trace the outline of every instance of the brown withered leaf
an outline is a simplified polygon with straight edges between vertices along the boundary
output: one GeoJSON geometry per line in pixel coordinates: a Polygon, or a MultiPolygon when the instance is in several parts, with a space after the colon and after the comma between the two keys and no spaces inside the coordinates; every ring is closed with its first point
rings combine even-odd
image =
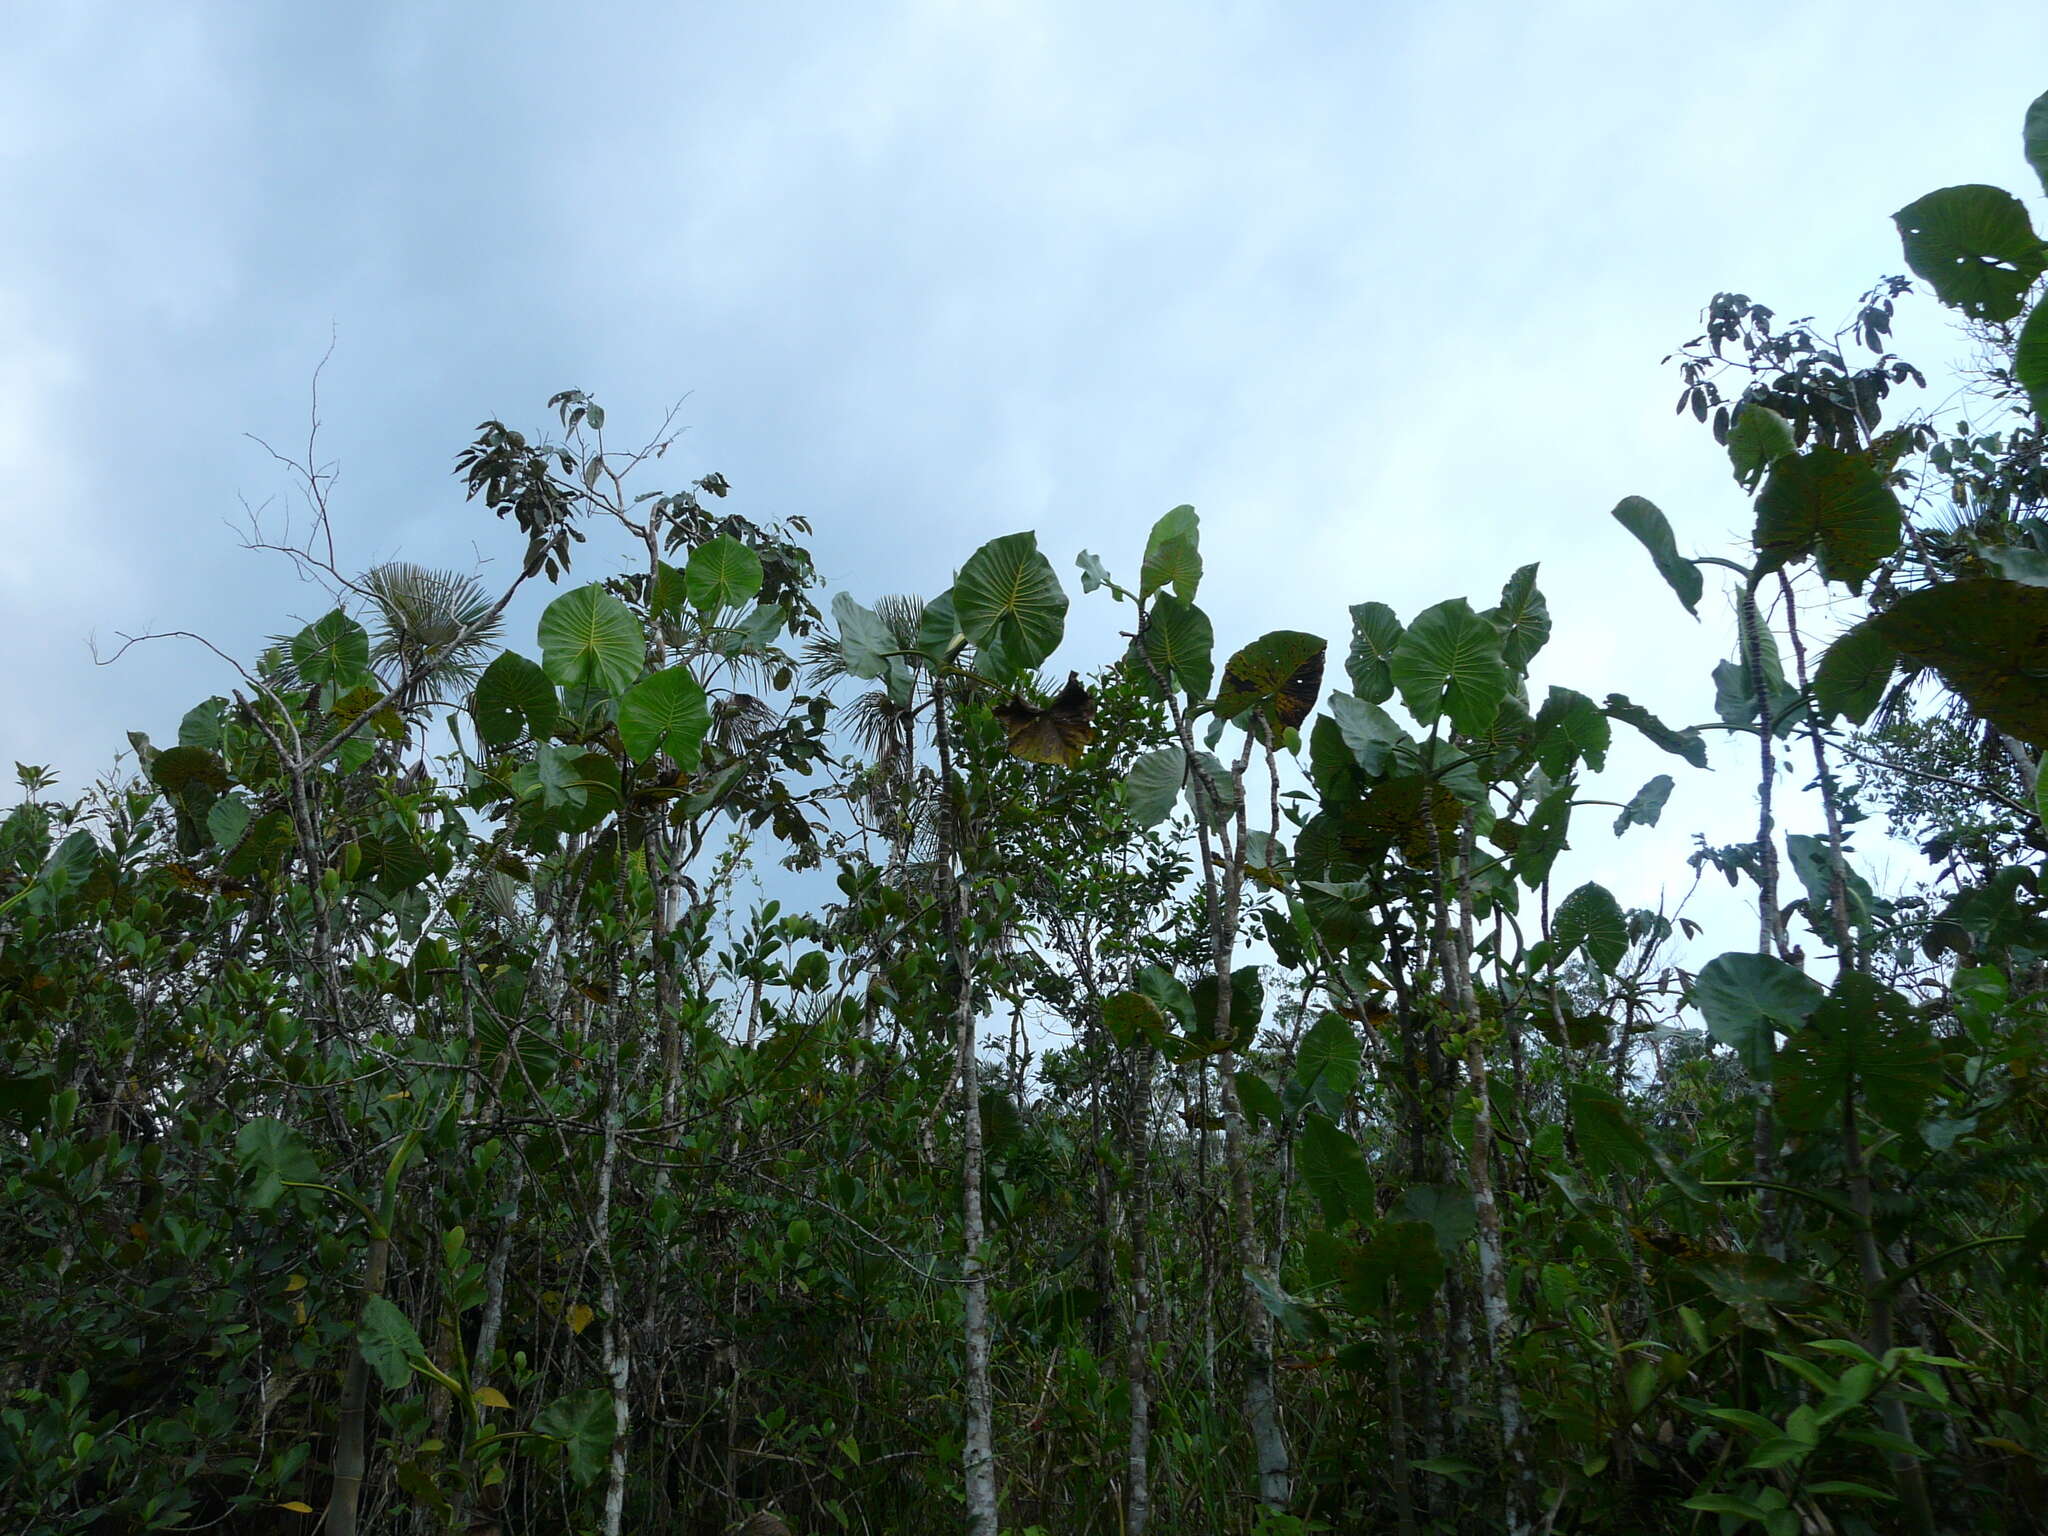
{"type": "Polygon", "coordinates": [[[1064,767],[1073,766],[1093,737],[1093,718],[1096,702],[1092,693],[1079,681],[1078,674],[1070,671],[1068,682],[1050,706],[1040,710],[1013,693],[1009,701],[993,711],[1005,729],[1012,754],[1029,761],[1064,767]]]}

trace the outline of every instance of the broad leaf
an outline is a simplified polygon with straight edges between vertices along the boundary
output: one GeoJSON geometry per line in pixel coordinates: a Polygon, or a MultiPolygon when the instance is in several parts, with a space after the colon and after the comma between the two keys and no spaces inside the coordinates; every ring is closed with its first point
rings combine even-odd
{"type": "Polygon", "coordinates": [[[1611,974],[1620,964],[1628,945],[1627,925],[1614,897],[1603,886],[1589,881],[1562,899],[1553,915],[1552,937],[1561,955],[1581,947],[1600,970],[1611,974]]]}
{"type": "Polygon", "coordinates": [[[1556,857],[1566,848],[1571,804],[1576,785],[1568,779],[1546,793],[1537,803],[1517,835],[1511,861],[1512,874],[1532,891],[1548,878],[1556,857]]]}
{"type": "Polygon", "coordinates": [[[426,1359],[425,1349],[411,1323],[392,1302],[381,1296],[371,1296],[364,1301],[358,1336],[358,1348],[387,1390],[403,1389],[412,1378],[413,1361],[426,1359]]]}
{"type": "Polygon", "coordinates": [[[663,751],[686,773],[695,771],[701,760],[701,745],[711,720],[706,693],[687,666],[679,663],[648,676],[628,690],[618,705],[617,726],[621,743],[636,762],[644,764],[663,751]]]}
{"type": "Polygon", "coordinates": [[[1182,505],[1173,509],[1159,519],[1149,535],[1141,569],[1140,602],[1169,585],[1182,601],[1192,603],[1204,572],[1199,547],[1199,520],[1192,506],[1182,505]]]}
{"type": "Polygon", "coordinates": [[[2037,304],[2023,326],[2018,337],[2013,366],[2014,377],[2025,391],[2037,418],[2048,423],[2048,303],[2037,304]]]}
{"type": "Polygon", "coordinates": [[[1824,723],[1842,716],[1860,727],[1878,707],[1897,667],[1897,653],[1874,622],[1866,620],[1843,634],[1823,654],[1812,675],[1811,691],[1815,708],[1824,723]]]}
{"type": "Polygon", "coordinates": [[[1714,1039],[1734,1050],[1755,1080],[1770,1080],[1776,1043],[1774,1033],[1797,1030],[1825,997],[1824,987],[1809,976],[1775,957],[1755,953],[1731,952],[1712,959],[1700,970],[1691,988],[1690,1001],[1701,1012],[1714,1039]]]}
{"type": "Polygon", "coordinates": [[[1395,690],[1389,663],[1405,632],[1393,610],[1385,604],[1376,601],[1352,605],[1350,612],[1353,622],[1353,638],[1347,660],[1347,671],[1357,696],[1370,703],[1379,704],[1392,697],[1395,690]]]}
{"type": "Polygon", "coordinates": [[[1460,1184],[1417,1184],[1406,1189],[1398,1210],[1408,1220],[1427,1223],[1434,1233],[1440,1250],[1448,1256],[1474,1237],[1477,1230],[1476,1204],[1470,1192],[1460,1184]]]}
{"type": "Polygon", "coordinates": [[[685,571],[686,592],[691,605],[706,616],[745,604],[760,591],[764,575],[761,561],[755,551],[728,535],[720,535],[693,549],[685,571]]]}
{"type": "Polygon", "coordinates": [[[1706,745],[1695,727],[1675,730],[1623,694],[1609,694],[1605,702],[1604,712],[1609,718],[1620,720],[1630,725],[1661,749],[1682,757],[1698,769],[1707,767],[1706,745]]]}
{"type": "Polygon", "coordinates": [[[1141,755],[1133,763],[1125,779],[1125,801],[1133,820],[1140,828],[1151,828],[1166,820],[1178,799],[1186,773],[1186,756],[1180,747],[1166,747],[1141,755]]]}
{"type": "Polygon", "coordinates": [[[1305,1183],[1321,1208],[1325,1221],[1334,1228],[1349,1218],[1368,1225],[1377,1217],[1374,1183],[1362,1152],[1353,1137],[1321,1113],[1310,1113],[1304,1120],[1296,1157],[1305,1183]]]}
{"type": "Polygon", "coordinates": [[[1632,797],[1614,823],[1614,834],[1620,836],[1631,826],[1638,825],[1655,827],[1674,787],[1674,780],[1668,775],[1659,774],[1650,780],[1632,797]]]}
{"type": "Polygon", "coordinates": [[[616,1433],[616,1416],[609,1392],[601,1388],[591,1388],[567,1394],[550,1404],[535,1420],[534,1431],[563,1445],[571,1477],[579,1486],[590,1487],[604,1471],[616,1433]]]}
{"type": "Polygon", "coordinates": [[[1536,584],[1537,564],[1531,563],[1518,569],[1503,588],[1499,605],[1482,615],[1499,631],[1502,657],[1512,671],[1522,674],[1550,637],[1552,625],[1546,602],[1536,584]]]}
{"type": "Polygon", "coordinates": [[[1284,629],[1268,633],[1235,653],[1226,665],[1215,705],[1217,717],[1233,721],[1256,709],[1263,719],[1285,728],[1298,728],[1307,718],[1318,698],[1327,646],[1319,636],[1284,629]]]}
{"type": "Polygon", "coordinates": [[[1909,664],[1930,667],[1979,715],[2010,735],[2037,745],[2048,744],[2048,589],[1994,578],[1965,578],[1904,594],[1869,622],[1909,664]]]}
{"type": "Polygon", "coordinates": [[[2032,102],[2026,114],[2023,125],[2023,153],[2041,181],[2044,191],[2048,191],[2048,93],[2044,93],[2032,102]]]}
{"type": "Polygon", "coordinates": [[[236,1153],[240,1186],[245,1202],[258,1211],[274,1207],[283,1195],[288,1184],[307,1184],[319,1181],[319,1168],[310,1149],[295,1130],[275,1118],[262,1117],[246,1122],[236,1134],[236,1153]]]}
{"type": "Polygon", "coordinates": [[[598,585],[592,584],[566,592],[548,605],[538,625],[543,669],[551,680],[566,688],[589,687],[617,698],[632,686],[646,665],[646,641],[639,622],[624,603],[598,585]]]}
{"type": "Polygon", "coordinates": [[[1928,1102],[1942,1081],[1942,1054],[1923,1019],[1905,998],[1861,972],[1852,972],[1839,979],[1832,994],[1812,1012],[1805,1027],[1788,1040],[1776,1063],[1786,1124],[1808,1131],[1838,1124],[1846,1095],[1857,1094],[1873,1117],[1891,1129],[1907,1133],[1917,1127],[1928,1102]]]}
{"type": "Polygon", "coordinates": [[[1335,1011],[1325,1010],[1303,1037],[1296,1051],[1294,1082],[1333,1119],[1341,1115],[1357,1082],[1362,1062],[1361,1045],[1349,1021],[1335,1011]]]}
{"type": "Polygon", "coordinates": [[[1563,779],[1580,760],[1596,772],[1603,769],[1612,734],[1609,720],[1588,697],[1572,689],[1552,686],[1534,723],[1534,746],[1538,764],[1549,779],[1563,779]]]}
{"type": "Polygon", "coordinates": [[[1513,681],[1501,653],[1499,632],[1460,598],[1439,603],[1421,613],[1406,631],[1389,663],[1393,679],[1410,713],[1425,726],[1447,715],[1455,730],[1472,737],[1487,733],[1513,681]]]}
{"type": "Polygon", "coordinates": [[[967,644],[966,637],[959,627],[952,593],[949,589],[924,605],[920,620],[917,650],[936,666],[948,665],[967,644]]]}
{"type": "Polygon", "coordinates": [[[1737,410],[1727,438],[1727,449],[1735,477],[1745,490],[1754,490],[1772,464],[1796,451],[1792,425],[1775,411],[1751,401],[1742,403],[1737,410]]]}
{"type": "Polygon", "coordinates": [[[2020,314],[2025,293],[2048,263],[2023,203],[1999,188],[1977,183],[1941,188],[1904,207],[1894,215],[1909,266],[1932,285],[1939,299],[1975,320],[2006,321],[2020,314]]]}
{"type": "Polygon", "coordinates": [[[548,738],[558,719],[558,694],[541,666],[509,650],[495,658],[479,677],[471,697],[471,712],[480,738],[486,745],[500,749],[515,743],[524,734],[539,742],[548,738]]]}
{"type": "Polygon", "coordinates": [[[953,586],[954,609],[962,631],[977,648],[980,669],[996,680],[1004,680],[1037,667],[1051,655],[1063,637],[1068,600],[1051,565],[1038,550],[1035,533],[1023,532],[998,538],[983,545],[962,567],[953,586]]]}
{"type": "Polygon", "coordinates": [[[302,682],[312,687],[342,692],[369,680],[370,643],[366,630],[338,608],[301,631],[291,642],[292,661],[302,682]]]}
{"type": "Polygon", "coordinates": [[[1155,598],[1145,616],[1140,635],[1133,640],[1125,667],[1153,697],[1163,697],[1162,678],[1167,687],[1177,687],[1191,699],[1206,698],[1213,678],[1213,632],[1210,621],[1199,607],[1164,592],[1155,598]]]}
{"type": "Polygon", "coordinates": [[[1613,510],[1612,516],[1644,545],[1660,573],[1688,611],[1697,617],[1697,606],[1705,587],[1698,565],[1679,555],[1670,525],[1661,510],[1644,498],[1631,496],[1623,499],[1613,510]]]}
{"type": "Polygon", "coordinates": [[[1359,768],[1370,778],[1380,778],[1387,772],[1390,757],[1398,746],[1412,744],[1410,736],[1378,705],[1341,692],[1330,695],[1329,717],[1359,768]]]}
{"type": "Polygon", "coordinates": [[[1900,505],[1875,464],[1867,456],[1818,445],[1806,453],[1778,459],[1757,499],[1754,538],[1761,573],[1796,563],[1812,554],[1824,579],[1845,583],[1854,593],[1881,561],[1896,551],[1904,522],[1900,505]]]}

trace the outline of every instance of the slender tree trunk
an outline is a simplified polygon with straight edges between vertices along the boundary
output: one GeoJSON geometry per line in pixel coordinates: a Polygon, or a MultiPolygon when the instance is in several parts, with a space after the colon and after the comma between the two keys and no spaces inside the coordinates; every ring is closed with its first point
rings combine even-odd
{"type": "Polygon", "coordinates": [[[1126,1205],[1130,1250],[1130,1319],[1127,1351],[1128,1437],[1124,1536],[1146,1536],[1151,1513],[1149,1450],[1151,1418],[1150,1392],[1150,1362],[1152,1329],[1150,1281],[1146,1250],[1150,1205],[1148,1186],[1152,1057],[1150,1050],[1142,1048],[1132,1077],[1130,1151],[1132,1198],[1126,1205]]]}
{"type": "Polygon", "coordinates": [[[983,1158],[973,960],[967,892],[956,863],[965,832],[956,792],[943,687],[933,682],[935,732],[944,801],[941,817],[942,918],[955,972],[956,995],[957,1069],[962,1099],[963,1272],[966,1417],[963,1462],[969,1536],[998,1536],[999,1522],[993,1443],[993,1399],[990,1375],[990,1321],[987,1278],[983,1267],[984,1221],[982,1199],[983,1158]]]}
{"type": "MultiPolygon", "coordinates": [[[[323,1526],[324,1536],[356,1536],[362,1487],[366,1471],[367,1407],[370,1367],[359,1346],[350,1351],[338,1416],[332,1490],[323,1526]]],[[[387,1228],[372,1238],[365,1259],[362,1296],[363,1303],[383,1295],[391,1246],[387,1228]]]]}

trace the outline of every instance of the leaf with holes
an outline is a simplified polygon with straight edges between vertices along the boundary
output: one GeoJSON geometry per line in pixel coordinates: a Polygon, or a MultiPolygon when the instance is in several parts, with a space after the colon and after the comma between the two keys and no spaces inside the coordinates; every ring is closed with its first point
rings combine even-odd
{"type": "Polygon", "coordinates": [[[1357,696],[1369,703],[1380,704],[1392,697],[1395,690],[1389,663],[1405,632],[1393,610],[1384,603],[1367,602],[1351,606],[1353,637],[1347,660],[1347,671],[1357,696]]]}
{"type": "Polygon", "coordinates": [[[1674,785],[1674,780],[1668,775],[1659,774],[1650,780],[1632,797],[1614,823],[1614,834],[1619,836],[1632,826],[1656,826],[1674,785]]]}
{"type": "Polygon", "coordinates": [[[509,650],[495,658],[479,677],[471,696],[471,712],[482,742],[498,749],[515,743],[523,734],[538,742],[547,739],[557,722],[559,705],[556,689],[540,666],[509,650]]]}
{"type": "Polygon", "coordinates": [[[1548,640],[1553,626],[1546,603],[1536,584],[1537,564],[1531,563],[1518,569],[1503,588],[1499,605],[1482,615],[1499,631],[1502,657],[1514,672],[1526,672],[1529,663],[1548,640]]]}
{"type": "Polygon", "coordinates": [[[1901,506],[1874,462],[1868,456],[1818,445],[1806,453],[1778,459],[1756,501],[1757,515],[1753,537],[1762,573],[1814,556],[1822,578],[1844,583],[1855,593],[1878,564],[1897,550],[1903,525],[1901,506]]]}
{"type": "Polygon", "coordinates": [[[1226,665],[1216,701],[1216,713],[1221,719],[1236,720],[1256,709],[1260,718],[1286,728],[1298,728],[1307,718],[1319,696],[1327,644],[1322,638],[1301,632],[1281,630],[1268,633],[1235,653],[1226,665]]]}
{"type": "Polygon", "coordinates": [[[2027,290],[2048,266],[2048,253],[2033,230],[2024,204],[2000,188],[1977,183],[1941,188],[1900,209],[1894,216],[1909,266],[1932,285],[1939,299],[1973,319],[2000,322],[2019,315],[2027,290]]]}
{"type": "Polygon", "coordinates": [[[1552,938],[1562,956],[1582,947],[1599,970],[1611,974],[1618,967],[1629,945],[1626,924],[1615,898],[1600,884],[1588,881],[1561,900],[1554,915],[1552,938]]]}

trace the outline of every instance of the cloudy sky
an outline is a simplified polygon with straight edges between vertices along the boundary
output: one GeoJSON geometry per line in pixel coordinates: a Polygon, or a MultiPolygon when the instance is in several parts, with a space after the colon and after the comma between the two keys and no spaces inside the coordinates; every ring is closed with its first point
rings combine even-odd
{"type": "MultiPolygon", "coordinates": [[[[1538,680],[1632,694],[1676,718],[1711,717],[1710,668],[1729,636],[1725,604],[1694,626],[1606,512],[1625,493],[1659,501],[1691,548],[1723,549],[1748,515],[1704,431],[1671,415],[1676,380],[1658,364],[1720,288],[1833,321],[1900,259],[1889,213],[1934,186],[1979,179],[2027,191],[2017,124],[2048,75],[2048,7],[1982,2],[1952,26],[1920,4],[1369,3],[477,4],[66,4],[12,10],[0,56],[0,547],[0,759],[55,763],[76,786],[137,728],[161,735],[229,674],[202,650],[165,642],[96,668],[89,638],[189,628],[242,656],[323,606],[273,558],[242,550],[228,522],[291,488],[249,436],[302,444],[311,371],[335,338],[321,399],[345,564],[511,562],[508,533],[459,497],[450,458],[485,415],[538,426],[552,390],[588,388],[627,430],[684,398],[675,480],[721,470],[750,516],[808,515],[832,590],[936,592],[985,537],[1032,527],[1063,572],[1083,546],[1130,573],[1151,519],[1182,500],[1202,511],[1220,644],[1283,625],[1346,635],[1345,604],[1378,597],[1405,614],[1452,594],[1487,603],[1514,566],[1537,559],[1559,628],[1538,680]]],[[[1643,855],[1741,835],[1748,814],[1732,753],[1717,780],[1683,785],[1662,828],[1592,860],[1643,901],[1643,855]]],[[[1066,665],[1110,656],[1118,611],[1078,595],[1066,665]]],[[[1902,350],[1932,364],[1956,350],[1936,314],[1916,306],[1901,325],[1902,350]]],[[[1615,772],[1621,797],[1669,760],[1631,751],[1615,772]]]]}

